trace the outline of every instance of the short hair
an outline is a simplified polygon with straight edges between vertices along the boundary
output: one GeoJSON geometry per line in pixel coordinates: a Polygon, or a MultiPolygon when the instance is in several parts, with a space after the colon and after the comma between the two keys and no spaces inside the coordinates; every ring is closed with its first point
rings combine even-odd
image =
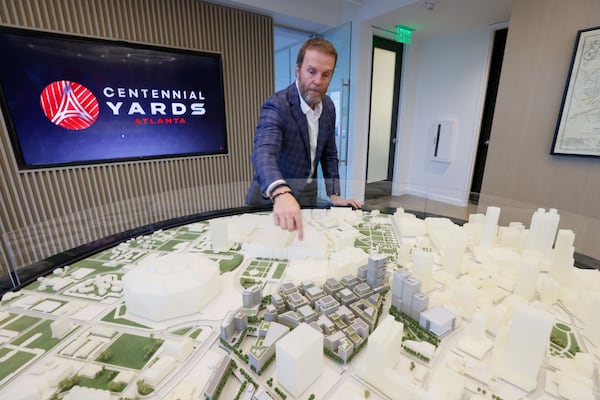
{"type": "Polygon", "coordinates": [[[334,68],[338,60],[337,59],[338,55],[336,50],[332,43],[327,40],[323,38],[317,37],[312,38],[304,42],[299,51],[297,57],[296,65],[299,69],[303,62],[306,50],[311,49],[315,49],[325,54],[334,56],[334,68]]]}

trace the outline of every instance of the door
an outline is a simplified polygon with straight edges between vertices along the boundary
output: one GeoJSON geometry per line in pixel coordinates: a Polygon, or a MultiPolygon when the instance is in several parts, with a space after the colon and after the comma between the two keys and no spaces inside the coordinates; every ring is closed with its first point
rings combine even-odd
{"type": "MultiPolygon", "coordinates": [[[[340,186],[340,193],[342,197],[346,197],[347,187],[348,142],[349,110],[350,78],[351,33],[351,22],[349,22],[322,33],[322,36],[333,44],[337,51],[338,57],[334,74],[330,83],[328,94],[334,102],[336,110],[336,143],[338,152],[339,164],[340,186]]],[[[324,186],[321,192],[325,193],[324,186]]]]}
{"type": "Polygon", "coordinates": [[[496,31],[494,34],[493,48],[490,63],[490,67],[485,99],[477,151],[470,193],[470,201],[474,203],[478,203],[480,193],[483,180],[484,172],[491,132],[497,94],[501,71],[504,52],[507,36],[508,28],[504,28],[496,31]]]}
{"type": "MultiPolygon", "coordinates": [[[[319,34],[312,34],[308,32],[294,31],[287,28],[276,28],[275,32],[276,38],[275,60],[276,90],[280,90],[288,86],[295,78],[295,63],[297,54],[303,42],[311,36],[320,36],[330,41],[336,49],[338,56],[335,70],[329,86],[328,94],[334,102],[336,110],[336,140],[339,162],[340,188],[340,195],[345,198],[347,189],[348,137],[349,112],[350,74],[351,23],[349,22],[319,34]],[[277,43],[282,43],[278,47],[277,43]]],[[[328,203],[321,167],[319,166],[317,173],[319,180],[318,194],[320,201],[324,204],[328,203]]]]}
{"type": "Polygon", "coordinates": [[[295,79],[295,63],[298,52],[301,46],[306,40],[315,35],[314,32],[299,31],[291,28],[276,26],[274,28],[274,53],[275,91],[281,90],[289,86],[295,79]]]}
{"type": "Polygon", "coordinates": [[[367,191],[369,191],[369,184],[375,184],[380,182],[388,184],[379,185],[378,190],[382,189],[388,193],[381,193],[391,195],[391,182],[393,178],[398,112],[403,44],[394,41],[378,37],[373,37],[373,45],[371,89],[369,135],[367,162],[367,191]]]}

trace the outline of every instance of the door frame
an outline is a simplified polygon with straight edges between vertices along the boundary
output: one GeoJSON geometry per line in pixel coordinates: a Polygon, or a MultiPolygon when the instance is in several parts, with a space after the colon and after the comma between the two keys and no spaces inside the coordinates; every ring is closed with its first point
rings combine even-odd
{"type": "MultiPolygon", "coordinates": [[[[373,80],[373,69],[375,49],[378,48],[394,52],[396,56],[394,75],[394,85],[392,101],[392,111],[389,136],[389,142],[388,164],[386,181],[393,181],[394,167],[397,140],[396,137],[398,121],[399,118],[398,113],[400,101],[400,89],[403,55],[403,44],[389,39],[373,35],[373,41],[371,59],[371,83],[373,80]]],[[[369,110],[369,123],[367,141],[367,159],[365,176],[368,176],[369,154],[369,148],[371,129],[371,110],[369,110]]],[[[372,103],[372,83],[369,101],[370,106],[372,103]]]]}
{"type": "Polygon", "coordinates": [[[493,34],[492,50],[489,65],[488,79],[482,115],[478,142],[471,182],[469,190],[469,201],[476,204],[479,200],[479,196],[483,182],[485,166],[490,140],[496,101],[502,67],[502,65],[508,32],[508,27],[496,29],[493,34]]]}

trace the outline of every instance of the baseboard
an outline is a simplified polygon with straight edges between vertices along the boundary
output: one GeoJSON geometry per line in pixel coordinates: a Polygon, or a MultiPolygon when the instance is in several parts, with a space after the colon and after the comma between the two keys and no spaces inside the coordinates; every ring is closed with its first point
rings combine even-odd
{"type": "Polygon", "coordinates": [[[448,189],[427,187],[427,188],[420,187],[408,184],[394,184],[392,187],[392,195],[396,196],[407,195],[411,195],[459,207],[466,207],[468,204],[468,197],[464,192],[449,191],[448,189]]]}

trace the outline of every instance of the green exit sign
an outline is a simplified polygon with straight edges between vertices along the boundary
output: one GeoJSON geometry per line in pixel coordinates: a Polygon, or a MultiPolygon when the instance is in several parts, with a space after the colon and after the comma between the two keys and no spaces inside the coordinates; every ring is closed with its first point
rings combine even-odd
{"type": "Polygon", "coordinates": [[[410,44],[412,40],[412,34],[414,30],[411,28],[401,25],[396,25],[396,42],[404,43],[406,44],[410,44]]]}

